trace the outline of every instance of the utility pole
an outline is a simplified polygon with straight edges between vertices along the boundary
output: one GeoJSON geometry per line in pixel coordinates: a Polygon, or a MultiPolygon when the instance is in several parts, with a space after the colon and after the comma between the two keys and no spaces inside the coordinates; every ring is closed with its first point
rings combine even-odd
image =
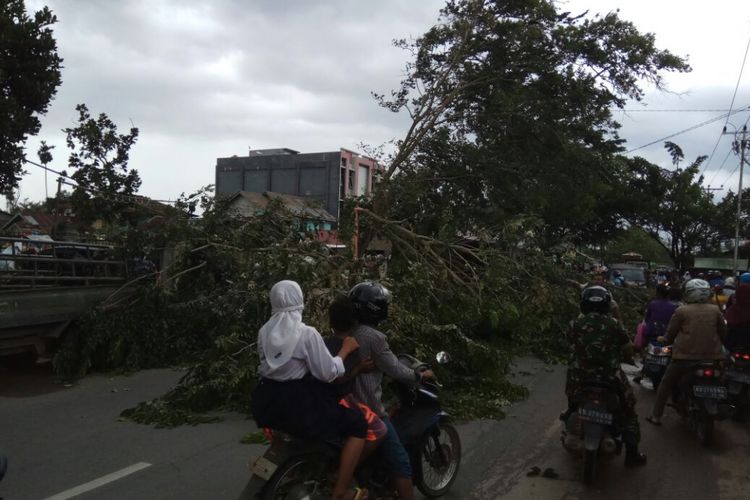
{"type": "MultiPolygon", "coordinates": [[[[735,239],[733,265],[733,277],[737,277],[738,267],[738,255],[740,231],[740,226],[742,214],[742,203],[743,179],[745,159],[745,151],[748,147],[747,130],[747,125],[744,125],[741,132],[735,131],[734,133],[735,139],[733,143],[733,151],[740,156],[740,170],[737,207],[735,234],[735,239]],[[741,137],[738,141],[738,136],[741,137]]],[[[728,134],[725,126],[722,133],[728,134]]]]}

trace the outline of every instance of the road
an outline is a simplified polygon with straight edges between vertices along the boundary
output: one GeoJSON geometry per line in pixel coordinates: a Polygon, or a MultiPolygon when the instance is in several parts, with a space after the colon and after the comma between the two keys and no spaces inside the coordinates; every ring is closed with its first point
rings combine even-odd
{"type": "MultiPolygon", "coordinates": [[[[11,458],[8,477],[0,484],[0,495],[4,500],[75,499],[235,499],[247,478],[247,457],[263,452],[261,446],[239,444],[239,438],[255,427],[241,415],[227,414],[221,423],[162,430],[118,420],[119,411],[166,392],[182,375],[178,370],[149,370],[127,377],[90,376],[70,388],[53,383],[46,370],[0,372],[0,449],[11,458]]],[[[528,386],[532,394],[527,400],[509,408],[507,418],[501,421],[472,421],[460,425],[464,454],[460,475],[447,499],[618,499],[649,498],[672,499],[744,499],[750,483],[750,464],[747,460],[750,442],[747,426],[728,421],[718,424],[716,445],[705,450],[669,409],[663,427],[657,429],[643,422],[643,449],[650,457],[646,468],[624,469],[619,459],[602,467],[600,480],[589,489],[580,482],[580,463],[572,458],[560,447],[558,415],[563,406],[563,368],[546,366],[536,360],[522,359],[515,368],[515,380],[528,386]],[[561,476],[557,479],[525,476],[532,466],[553,469],[561,476]]],[[[653,400],[653,392],[637,387],[640,414],[644,416],[653,400]]]]}

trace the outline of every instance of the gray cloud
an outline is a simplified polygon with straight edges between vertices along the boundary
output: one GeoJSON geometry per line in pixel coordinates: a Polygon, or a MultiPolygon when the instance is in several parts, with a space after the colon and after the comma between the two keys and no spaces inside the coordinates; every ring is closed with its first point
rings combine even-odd
{"type": "MultiPolygon", "coordinates": [[[[124,129],[132,122],[141,129],[141,137],[132,154],[131,166],[141,171],[144,194],[164,199],[213,182],[215,157],[246,153],[247,147],[289,147],[305,151],[331,150],[340,147],[354,148],[362,141],[376,145],[403,134],[407,118],[378,108],[369,92],[386,92],[398,85],[408,55],[390,45],[393,38],[418,36],[436,21],[443,0],[320,1],[296,0],[213,1],[135,0],[117,2],[94,0],[26,0],[29,10],[47,4],[60,18],[55,30],[64,64],[63,83],[47,117],[40,137],[28,143],[33,154],[40,138],[57,145],[55,166],[64,167],[65,151],[61,129],[74,123],[76,103],[86,102],[94,113],[106,112],[124,129]]],[[[680,54],[696,53],[694,73],[672,78],[679,90],[692,87],[686,95],[650,93],[645,97],[650,108],[728,108],[734,81],[705,88],[700,81],[712,81],[700,67],[701,55],[684,38],[657,35],[657,41],[680,54]]],[[[623,125],[621,133],[632,149],[720,113],[632,113],[618,117],[623,125]]],[[[684,148],[688,159],[711,152],[723,123],[719,122],[672,139],[684,148]]],[[[38,199],[44,196],[43,175],[29,166],[31,174],[22,181],[22,197],[38,199]]],[[[670,163],[660,144],[636,152],[652,161],[666,165],[670,163]]],[[[628,4],[637,24],[653,22],[647,3],[642,7],[628,4]]],[[[717,171],[726,154],[728,139],[723,139],[707,172],[717,171]]],[[[723,39],[712,34],[706,25],[704,37],[692,37],[700,47],[723,39]]],[[[750,94],[743,86],[735,105],[750,104],[750,94]]],[[[717,176],[717,182],[729,174],[731,157],[717,176]]],[[[705,9],[695,8],[695,17],[701,20],[705,9]]],[[[733,53],[730,62],[739,67],[733,53]]]]}

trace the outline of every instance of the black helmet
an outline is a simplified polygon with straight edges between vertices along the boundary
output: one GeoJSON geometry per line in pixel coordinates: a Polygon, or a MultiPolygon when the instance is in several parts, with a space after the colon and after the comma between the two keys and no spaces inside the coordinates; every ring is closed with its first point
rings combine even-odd
{"type": "Polygon", "coordinates": [[[592,286],[585,288],[582,292],[580,306],[581,312],[585,314],[593,312],[605,314],[610,311],[611,297],[610,293],[606,288],[599,286],[592,286]]]}
{"type": "Polygon", "coordinates": [[[390,292],[383,286],[376,282],[367,281],[355,285],[350,291],[348,295],[353,302],[357,313],[357,318],[360,323],[376,326],[375,325],[388,318],[388,305],[390,302],[390,292]]]}

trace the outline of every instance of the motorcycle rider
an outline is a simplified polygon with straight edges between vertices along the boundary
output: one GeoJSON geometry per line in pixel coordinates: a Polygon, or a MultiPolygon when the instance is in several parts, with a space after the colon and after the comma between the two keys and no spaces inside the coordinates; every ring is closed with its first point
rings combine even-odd
{"type": "Polygon", "coordinates": [[[710,302],[712,293],[709,283],[701,279],[692,279],[685,284],[683,300],[685,304],[676,310],[667,328],[666,335],[658,338],[660,343],[673,344],[672,358],[659,387],[651,415],[645,419],[655,425],[660,425],[667,399],[682,375],[692,370],[696,361],[707,360],[720,360],[724,358],[722,351],[722,343],[726,335],[726,324],[718,306],[710,302]]]}
{"type": "Polygon", "coordinates": [[[727,334],[724,344],[729,351],[747,350],[750,349],[750,285],[742,283],[737,289],[735,294],[736,298],[736,304],[725,312],[725,318],[727,325],[727,334]]]}
{"type": "Polygon", "coordinates": [[[343,339],[341,348],[336,358],[330,354],[317,330],[301,322],[304,303],[302,290],[295,281],[284,280],[275,284],[269,292],[273,315],[258,332],[258,348],[260,360],[259,373],[262,377],[255,390],[252,399],[252,413],[259,427],[269,427],[303,438],[318,440],[344,438],[339,469],[331,500],[342,500],[352,495],[349,486],[363,450],[367,433],[367,423],[360,409],[343,407],[328,383],[345,374],[344,360],[359,346],[352,337],[343,339]]]}
{"type": "MultiPolygon", "coordinates": [[[[661,284],[656,287],[655,298],[649,302],[645,315],[644,320],[646,327],[645,335],[648,343],[656,341],[658,337],[664,335],[667,326],[678,305],[669,300],[669,287],[665,284],[661,284]]],[[[634,378],[634,382],[638,383],[642,380],[643,372],[634,378]]]]}
{"type": "Polygon", "coordinates": [[[360,346],[360,356],[372,359],[377,369],[369,373],[360,374],[355,380],[354,395],[361,401],[374,410],[387,426],[388,432],[381,446],[381,450],[384,460],[395,477],[396,488],[401,500],[411,500],[415,499],[412,478],[412,471],[409,457],[389,419],[381,400],[383,373],[397,381],[416,386],[423,379],[428,380],[435,377],[431,370],[419,372],[411,369],[401,364],[388,345],[386,335],[377,329],[378,324],[387,318],[390,292],[378,282],[366,281],[355,285],[348,294],[355,306],[359,323],[352,334],[360,346]]]}
{"type": "Polygon", "coordinates": [[[620,365],[624,362],[632,359],[632,345],[628,336],[621,324],[610,315],[611,294],[602,286],[591,286],[583,290],[580,303],[581,315],[571,323],[571,327],[568,332],[568,338],[571,348],[571,356],[567,373],[566,390],[569,408],[567,414],[560,418],[565,419],[576,408],[575,397],[584,380],[599,377],[611,380],[617,384],[622,405],[621,425],[623,442],[626,448],[625,466],[644,466],[647,460],[645,455],[639,452],[640,430],[635,406],[636,402],[634,394],[620,365]]]}

